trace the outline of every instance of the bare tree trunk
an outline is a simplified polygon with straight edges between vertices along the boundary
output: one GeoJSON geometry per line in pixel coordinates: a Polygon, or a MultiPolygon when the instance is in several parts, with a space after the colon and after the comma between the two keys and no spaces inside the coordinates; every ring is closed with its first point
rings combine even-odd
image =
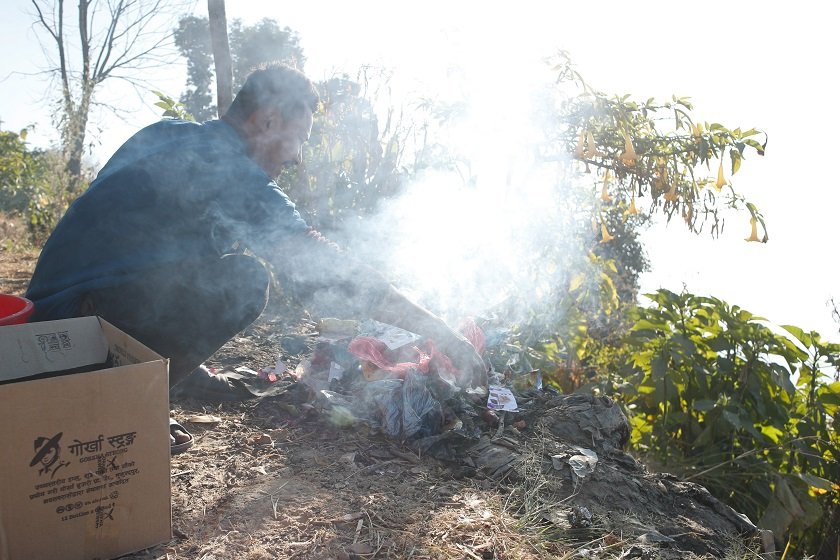
{"type": "Polygon", "coordinates": [[[220,117],[226,112],[232,101],[232,65],[227,30],[224,0],[208,0],[209,26],[216,73],[217,91],[217,112],[220,117]]]}
{"type": "Polygon", "coordinates": [[[65,0],[30,0],[35,10],[35,23],[37,28],[49,36],[49,42],[57,54],[57,63],[48,70],[55,73],[60,85],[60,106],[58,118],[68,180],[67,190],[71,195],[79,190],[89,114],[96,88],[109,77],[118,77],[136,85],[142,85],[144,72],[167,63],[165,56],[171,37],[171,30],[156,24],[166,21],[170,3],[174,9],[179,3],[175,0],[78,0],[78,43],[68,31],[64,15],[65,0]],[[74,52],[80,56],[74,64],[74,52]]]}
{"type": "MultiPolygon", "coordinates": [[[[82,164],[86,134],[86,129],[91,100],[95,84],[91,76],[90,41],[88,23],[88,11],[92,0],[79,0],[78,8],[79,42],[82,61],[82,68],[80,78],[80,94],[77,104],[74,103],[69,87],[64,88],[65,120],[64,144],[66,161],[65,168],[68,173],[69,182],[67,189],[70,194],[76,193],[80,188],[82,164]]],[[[66,63],[62,68],[62,73],[66,75],[66,63]]]]}

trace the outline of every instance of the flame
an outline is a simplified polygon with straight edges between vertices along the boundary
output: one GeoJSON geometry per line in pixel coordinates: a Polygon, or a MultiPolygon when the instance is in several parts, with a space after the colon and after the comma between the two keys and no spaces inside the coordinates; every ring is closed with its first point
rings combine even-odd
{"type": "Polygon", "coordinates": [[[631,139],[629,135],[626,131],[622,131],[623,137],[624,135],[625,145],[624,151],[619,157],[620,162],[628,167],[634,166],[637,158],[631,139]]]}

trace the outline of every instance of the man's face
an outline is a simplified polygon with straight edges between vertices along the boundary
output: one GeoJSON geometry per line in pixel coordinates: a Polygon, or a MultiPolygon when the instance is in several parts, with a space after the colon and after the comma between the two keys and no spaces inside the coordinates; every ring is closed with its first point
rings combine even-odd
{"type": "Polygon", "coordinates": [[[252,137],[252,157],[270,177],[276,177],[286,167],[300,164],[302,156],[302,146],[310,137],[313,121],[313,115],[311,111],[305,108],[300,115],[288,119],[284,119],[279,109],[270,109],[262,112],[257,123],[257,129],[252,137]]]}

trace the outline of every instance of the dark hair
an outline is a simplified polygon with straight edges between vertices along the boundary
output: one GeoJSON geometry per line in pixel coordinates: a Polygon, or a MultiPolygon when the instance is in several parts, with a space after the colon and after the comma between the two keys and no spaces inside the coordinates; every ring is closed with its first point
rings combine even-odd
{"type": "Polygon", "coordinates": [[[240,122],[246,121],[258,108],[274,105],[279,106],[284,118],[295,118],[307,108],[314,113],[317,109],[320,97],[313,83],[299,70],[278,62],[269,62],[261,65],[251,72],[226,113],[226,115],[240,122]]]}

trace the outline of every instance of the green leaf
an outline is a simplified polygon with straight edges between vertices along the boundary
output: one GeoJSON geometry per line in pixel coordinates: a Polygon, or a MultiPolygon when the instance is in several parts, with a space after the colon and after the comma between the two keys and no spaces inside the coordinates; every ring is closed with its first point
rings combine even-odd
{"type": "Polygon", "coordinates": [[[741,165],[741,154],[736,150],[730,150],[729,154],[731,159],[731,173],[734,175],[739,169],[741,165]]]}
{"type": "Polygon", "coordinates": [[[692,406],[694,410],[701,411],[708,411],[714,409],[716,405],[716,401],[711,400],[707,399],[699,399],[694,401],[692,406]]]}
{"type": "Polygon", "coordinates": [[[686,355],[691,355],[697,351],[696,346],[693,341],[680,334],[675,334],[672,338],[672,340],[682,347],[686,355]]]}
{"type": "Polygon", "coordinates": [[[569,287],[569,291],[572,292],[577,291],[584,283],[586,279],[586,273],[582,272],[573,277],[571,281],[569,287]]]}
{"type": "Polygon", "coordinates": [[[664,378],[667,371],[667,364],[665,360],[660,356],[658,356],[652,360],[651,365],[651,379],[656,383],[660,382],[664,378]]]}
{"type": "Polygon", "coordinates": [[[631,331],[646,330],[668,330],[669,326],[666,322],[662,321],[654,321],[646,319],[640,319],[631,327],[631,331]]]}
{"type": "Polygon", "coordinates": [[[779,443],[782,437],[786,432],[775,427],[771,425],[765,425],[760,427],[761,433],[774,443],[779,443]]]}
{"type": "Polygon", "coordinates": [[[811,487],[821,489],[821,490],[832,491],[834,486],[832,482],[821,477],[807,473],[796,473],[794,474],[804,481],[811,487]]]}
{"type": "Polygon", "coordinates": [[[810,334],[805,333],[804,329],[791,325],[782,325],[782,328],[788,332],[796,338],[800,342],[807,347],[810,347],[812,344],[812,340],[810,334]]]}
{"type": "Polygon", "coordinates": [[[723,416],[731,425],[737,429],[742,429],[745,427],[740,417],[735,413],[731,411],[727,410],[723,410],[723,416]]]}

